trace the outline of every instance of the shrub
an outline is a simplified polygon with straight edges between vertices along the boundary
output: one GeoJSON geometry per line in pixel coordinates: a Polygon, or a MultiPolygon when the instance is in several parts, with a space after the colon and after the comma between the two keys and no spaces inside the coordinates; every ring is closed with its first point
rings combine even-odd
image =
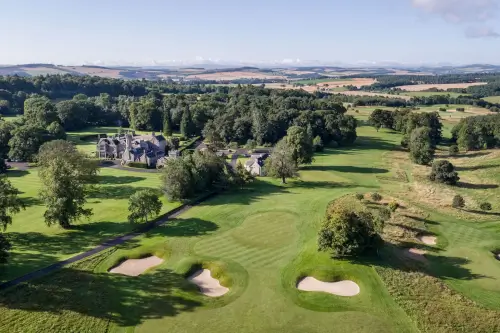
{"type": "Polygon", "coordinates": [[[313,140],[313,145],[316,152],[320,152],[323,151],[323,142],[320,136],[316,136],[313,140]]]}
{"type": "Polygon", "coordinates": [[[459,153],[459,149],[457,145],[451,145],[449,148],[449,154],[450,156],[454,156],[458,154],[459,153]]]}
{"type": "Polygon", "coordinates": [[[479,207],[480,207],[481,210],[486,211],[491,211],[492,209],[492,205],[488,202],[485,202],[481,203],[479,207]]]}
{"type": "Polygon", "coordinates": [[[360,201],[364,199],[364,195],[362,193],[358,193],[355,195],[356,199],[360,201]]]}
{"type": "Polygon", "coordinates": [[[148,165],[147,163],[137,162],[131,162],[127,164],[128,167],[135,168],[148,169],[148,165]]]}
{"type": "Polygon", "coordinates": [[[429,180],[450,185],[456,185],[459,179],[458,175],[453,164],[446,160],[441,160],[439,161],[435,161],[432,166],[432,170],[429,176],[429,180]]]}
{"type": "Polygon", "coordinates": [[[382,208],[378,210],[378,216],[382,221],[386,221],[390,219],[391,217],[391,210],[385,207],[382,208]]]}
{"type": "Polygon", "coordinates": [[[452,201],[452,207],[455,208],[463,208],[465,206],[465,202],[464,198],[460,195],[455,195],[452,201]]]}
{"type": "Polygon", "coordinates": [[[382,196],[379,193],[375,192],[371,194],[371,198],[373,201],[378,202],[382,200],[382,196]]]}
{"type": "Polygon", "coordinates": [[[456,111],[459,112],[465,112],[465,108],[456,108],[456,111]]]}
{"type": "Polygon", "coordinates": [[[445,108],[439,108],[439,111],[441,112],[445,112],[448,110],[445,108]]]}
{"type": "Polygon", "coordinates": [[[394,201],[391,202],[390,202],[388,206],[390,210],[390,211],[394,212],[399,208],[400,204],[394,201]]]}
{"type": "Polygon", "coordinates": [[[228,148],[233,149],[235,150],[239,148],[239,144],[236,142],[231,142],[228,144],[228,148]]]}

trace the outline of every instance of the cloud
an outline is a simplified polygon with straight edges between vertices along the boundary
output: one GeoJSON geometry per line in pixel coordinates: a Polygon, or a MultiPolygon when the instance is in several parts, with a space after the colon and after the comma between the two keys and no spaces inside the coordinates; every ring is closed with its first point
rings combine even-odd
{"type": "Polygon", "coordinates": [[[412,0],[413,6],[431,14],[438,15],[447,21],[453,23],[481,22],[495,18],[499,7],[499,0],[412,0]]]}
{"type": "Polygon", "coordinates": [[[466,25],[465,34],[467,38],[483,38],[500,37],[500,34],[490,27],[484,25],[485,22],[496,18],[500,7],[500,0],[411,0],[413,6],[431,15],[439,16],[448,22],[460,25],[466,25]]]}
{"type": "Polygon", "coordinates": [[[465,33],[466,37],[471,38],[496,38],[500,37],[500,34],[492,29],[493,28],[482,26],[478,26],[480,27],[468,27],[465,31],[465,33]]]}

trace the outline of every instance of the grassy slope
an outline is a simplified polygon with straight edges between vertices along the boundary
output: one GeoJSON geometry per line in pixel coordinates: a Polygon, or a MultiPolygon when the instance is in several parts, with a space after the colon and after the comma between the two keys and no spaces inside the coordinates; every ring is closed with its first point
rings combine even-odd
{"type": "Polygon", "coordinates": [[[485,100],[491,103],[500,103],[500,96],[492,96],[483,98],[485,100]]]}
{"type": "MultiPolygon", "coordinates": [[[[135,332],[160,332],[167,328],[172,332],[187,332],[201,329],[205,332],[237,331],[242,332],[268,331],[281,332],[331,332],[333,326],[336,331],[371,332],[416,332],[413,324],[392,300],[372,267],[343,261],[332,262],[328,255],[317,253],[315,241],[318,225],[329,201],[352,191],[369,191],[378,186],[378,180],[373,175],[386,173],[387,169],[380,163],[382,154],[393,147],[398,135],[387,135],[382,139],[372,128],[363,128],[357,147],[341,150],[330,150],[317,156],[315,163],[304,170],[300,180],[284,186],[273,180],[260,180],[243,192],[223,194],[184,214],[171,225],[159,228],[104,258],[91,275],[94,282],[88,282],[90,272],[68,269],[41,283],[51,285],[51,281],[65,274],[64,283],[71,283],[72,293],[84,292],[87,296],[104,292],[116,299],[116,304],[101,297],[91,304],[70,304],[70,296],[64,295],[54,300],[66,311],[63,318],[48,310],[44,315],[44,327],[52,327],[61,320],[61,327],[94,327],[102,332],[103,320],[110,320],[114,331],[131,331],[130,326],[139,325],[135,332]],[[224,267],[232,291],[222,299],[207,299],[185,284],[182,277],[195,262],[203,262],[224,267]],[[358,282],[362,291],[358,297],[346,298],[297,291],[294,284],[302,274],[350,278],[358,282]],[[157,269],[136,279],[113,276],[105,272],[123,257],[159,252],[168,260],[157,269]],[[175,281],[162,287],[151,281],[175,281]],[[120,305],[130,300],[133,294],[134,302],[128,306],[120,305]],[[160,306],[164,300],[169,306],[160,306]],[[141,305],[146,301],[147,309],[141,305]]],[[[22,308],[26,299],[20,296],[28,290],[21,290],[9,300],[10,308],[22,308]]],[[[1,315],[14,322],[19,310],[4,309],[1,315]]],[[[26,321],[26,328],[31,316],[41,313],[34,311],[17,318],[17,322],[26,321]]],[[[52,288],[44,284],[43,291],[52,288]]]]}
{"type": "MultiPolygon", "coordinates": [[[[63,230],[57,226],[47,227],[43,220],[44,207],[38,198],[38,192],[40,184],[36,169],[26,171],[10,170],[7,175],[12,184],[20,190],[27,206],[26,210],[14,216],[13,223],[8,229],[6,235],[11,240],[13,247],[12,256],[9,264],[0,271],[0,281],[4,281],[43,267],[61,259],[69,257],[90,248],[111,237],[123,234],[131,230],[133,226],[127,222],[127,216],[128,198],[137,190],[143,188],[158,188],[159,178],[158,174],[138,173],[106,168],[102,168],[99,177],[100,184],[90,197],[88,206],[94,210],[94,214],[89,221],[83,221],[77,224],[78,227],[71,231],[63,230]]],[[[179,203],[169,203],[164,200],[163,213],[175,207],[179,203]]]]}

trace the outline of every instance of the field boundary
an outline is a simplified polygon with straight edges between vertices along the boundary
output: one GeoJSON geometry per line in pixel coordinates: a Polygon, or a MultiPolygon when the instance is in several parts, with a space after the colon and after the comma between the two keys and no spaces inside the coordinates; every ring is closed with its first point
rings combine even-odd
{"type": "Polygon", "coordinates": [[[138,226],[135,230],[126,234],[110,239],[91,249],[61,261],[55,263],[48,266],[13,279],[0,284],[0,291],[13,287],[25,282],[45,276],[65,266],[87,258],[110,248],[124,243],[168,222],[170,219],[174,218],[218,194],[218,192],[210,192],[171,210],[159,216],[151,222],[138,226]]]}

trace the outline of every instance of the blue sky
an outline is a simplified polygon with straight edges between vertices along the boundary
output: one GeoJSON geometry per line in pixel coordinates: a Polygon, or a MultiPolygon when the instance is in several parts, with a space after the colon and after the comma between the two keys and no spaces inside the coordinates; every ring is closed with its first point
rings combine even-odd
{"type": "Polygon", "coordinates": [[[454,63],[500,63],[500,39],[499,0],[254,0],[250,1],[230,0],[0,0],[0,12],[2,18],[0,64],[12,64],[42,62],[61,64],[101,63],[106,64],[145,64],[162,63],[169,64],[172,60],[190,62],[203,59],[254,62],[319,60],[325,62],[342,62],[347,63],[391,61],[409,63],[449,62],[454,63]]]}

